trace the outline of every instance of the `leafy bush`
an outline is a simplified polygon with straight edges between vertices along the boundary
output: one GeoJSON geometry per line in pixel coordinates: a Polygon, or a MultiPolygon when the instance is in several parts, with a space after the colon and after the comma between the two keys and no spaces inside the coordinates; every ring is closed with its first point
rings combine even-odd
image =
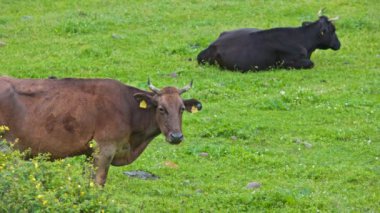
{"type": "Polygon", "coordinates": [[[93,183],[91,176],[92,170],[92,166],[89,162],[79,163],[86,160],[81,157],[53,161],[48,161],[49,155],[39,155],[38,157],[28,160],[23,160],[25,154],[17,151],[7,153],[0,152],[0,212],[33,212],[37,211],[48,212],[55,212],[64,209],[75,212],[96,212],[106,208],[107,197],[98,186],[93,183]]]}

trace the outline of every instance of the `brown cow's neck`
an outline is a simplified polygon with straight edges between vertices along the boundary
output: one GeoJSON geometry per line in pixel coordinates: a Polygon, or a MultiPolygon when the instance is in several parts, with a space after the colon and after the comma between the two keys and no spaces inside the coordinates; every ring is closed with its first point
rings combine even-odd
{"type": "Polygon", "coordinates": [[[139,157],[139,156],[145,149],[153,139],[161,133],[156,121],[155,116],[155,108],[150,108],[144,109],[140,108],[138,103],[133,95],[139,93],[144,93],[149,95],[153,95],[153,94],[130,86],[126,86],[125,99],[126,107],[128,107],[130,117],[127,119],[129,132],[128,138],[125,145],[125,150],[128,154],[124,153],[120,155],[116,155],[113,160],[112,165],[119,166],[126,165],[131,163],[139,157]]]}
{"type": "Polygon", "coordinates": [[[150,141],[161,133],[160,129],[156,121],[156,109],[152,107],[152,108],[143,109],[139,107],[139,103],[135,99],[132,94],[139,93],[144,93],[153,96],[153,93],[137,89],[138,88],[130,87],[128,86],[129,93],[128,97],[126,101],[131,105],[131,124],[134,124],[130,127],[131,129],[132,148],[137,147],[142,143],[146,141],[150,141]]]}
{"type": "Polygon", "coordinates": [[[159,128],[155,119],[155,110],[153,109],[149,109],[141,111],[141,109],[134,115],[134,119],[140,120],[141,121],[141,125],[137,125],[134,127],[132,127],[132,133],[130,137],[131,154],[131,158],[129,160],[128,164],[132,163],[133,161],[139,157],[139,156],[153,139],[161,133],[160,129],[159,128]]]}

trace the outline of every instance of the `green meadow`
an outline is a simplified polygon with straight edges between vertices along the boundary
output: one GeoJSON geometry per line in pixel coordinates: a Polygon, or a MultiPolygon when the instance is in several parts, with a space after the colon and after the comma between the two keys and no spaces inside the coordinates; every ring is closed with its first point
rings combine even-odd
{"type": "Polygon", "coordinates": [[[82,156],[50,162],[43,156],[27,161],[21,160],[19,152],[0,152],[0,212],[320,212],[380,212],[380,2],[376,0],[353,1],[341,0],[306,1],[234,0],[219,1],[205,0],[102,1],[0,0],[0,74],[22,78],[72,77],[77,78],[111,78],[145,90],[148,76],[156,87],[173,86],[182,87],[194,79],[193,87],[183,98],[196,98],[202,102],[204,110],[194,114],[184,113],[183,122],[184,142],[177,146],[168,144],[162,135],[154,139],[141,156],[131,166],[111,167],[105,188],[96,187],[89,178],[90,166],[82,156]],[[320,8],[326,8],[325,14],[330,17],[341,17],[336,23],[337,33],[342,45],[340,51],[318,50],[311,55],[316,67],[308,70],[276,70],[243,73],[226,71],[212,66],[198,66],[195,57],[224,31],[246,27],[265,29],[275,27],[300,26],[302,21],[315,21],[320,8]],[[144,180],[125,176],[123,171],[143,170],[159,176],[157,180],[144,180]],[[257,187],[246,187],[253,182],[257,183],[257,187]]]}

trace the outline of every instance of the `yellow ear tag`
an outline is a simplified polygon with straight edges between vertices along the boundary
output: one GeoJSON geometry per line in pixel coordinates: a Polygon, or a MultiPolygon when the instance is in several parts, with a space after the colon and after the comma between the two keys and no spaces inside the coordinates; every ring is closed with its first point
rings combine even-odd
{"type": "Polygon", "coordinates": [[[198,112],[198,108],[194,106],[192,106],[191,111],[191,113],[195,113],[198,112]]]}
{"type": "Polygon", "coordinates": [[[145,100],[142,100],[139,105],[140,108],[145,109],[147,108],[147,104],[145,100]]]}

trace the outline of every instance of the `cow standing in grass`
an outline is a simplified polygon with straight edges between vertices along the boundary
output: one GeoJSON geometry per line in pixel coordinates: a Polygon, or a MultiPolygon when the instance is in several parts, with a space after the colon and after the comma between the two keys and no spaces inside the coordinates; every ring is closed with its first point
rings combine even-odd
{"type": "Polygon", "coordinates": [[[329,20],[326,16],[320,16],[318,20],[314,22],[310,22],[300,27],[292,28],[276,28],[265,30],[258,30],[254,28],[248,28],[225,32],[221,34],[217,40],[210,44],[208,48],[200,52],[197,58],[199,64],[217,64],[221,67],[229,70],[246,71],[253,70],[257,71],[271,69],[271,68],[304,69],[312,68],[314,64],[310,59],[312,53],[317,49],[329,49],[338,50],[340,47],[340,42],[335,32],[335,27],[332,22],[333,18],[329,20]]]}
{"type": "Polygon", "coordinates": [[[101,185],[105,184],[108,170],[110,165],[120,166],[132,163],[143,151],[151,141],[162,132],[170,144],[178,144],[183,140],[182,127],[182,113],[186,111],[193,112],[201,110],[201,103],[194,99],[184,100],[179,96],[191,88],[191,83],[182,89],[171,87],[166,87],[160,90],[148,82],[151,92],[144,91],[121,83],[117,81],[108,79],[18,79],[7,77],[0,77],[0,124],[9,127],[9,131],[5,132],[4,139],[14,142],[14,147],[22,151],[30,148],[30,155],[35,156],[40,153],[51,153],[51,159],[55,159],[85,154],[89,156],[94,152],[89,143],[95,139],[99,150],[95,157],[95,165],[96,171],[95,182],[101,185]]]}

